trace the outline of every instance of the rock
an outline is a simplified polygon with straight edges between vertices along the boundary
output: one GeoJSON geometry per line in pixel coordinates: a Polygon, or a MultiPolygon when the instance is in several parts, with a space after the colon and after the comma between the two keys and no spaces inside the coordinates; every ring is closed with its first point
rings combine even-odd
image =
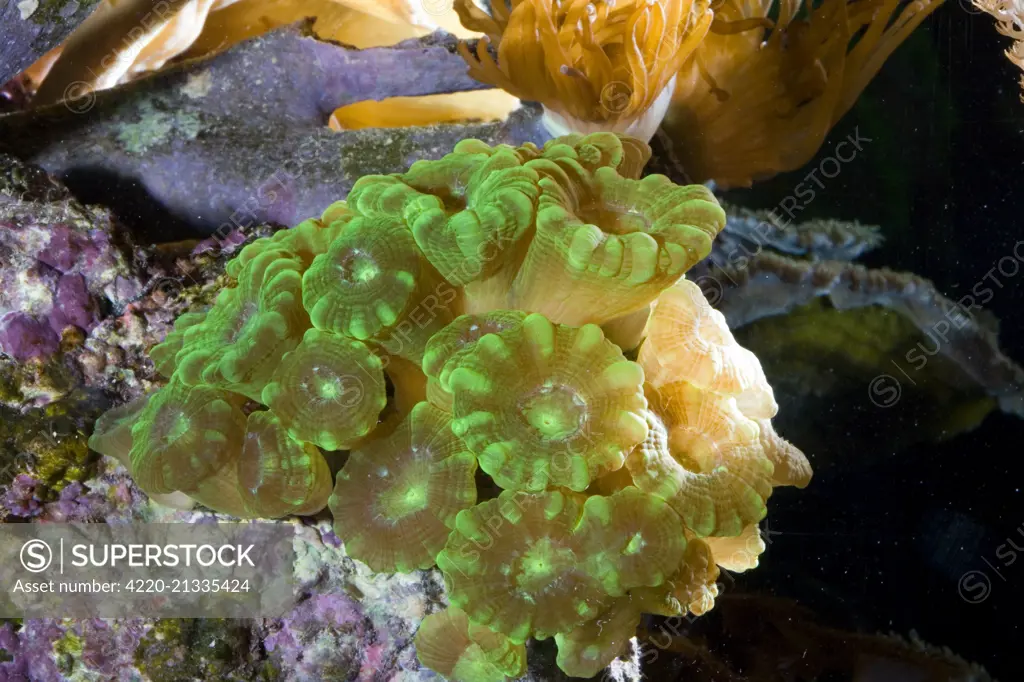
{"type": "Polygon", "coordinates": [[[10,156],[0,154],[0,351],[22,361],[35,357],[46,359],[58,349],[62,335],[69,326],[87,334],[96,326],[105,311],[117,313],[142,292],[142,284],[126,236],[108,210],[82,205],[66,189],[37,168],[25,164],[10,156]]]}

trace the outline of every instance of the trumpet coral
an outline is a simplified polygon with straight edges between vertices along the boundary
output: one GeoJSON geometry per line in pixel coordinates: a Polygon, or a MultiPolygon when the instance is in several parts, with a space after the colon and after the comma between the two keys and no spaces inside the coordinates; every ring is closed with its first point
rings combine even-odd
{"type": "MultiPolygon", "coordinates": [[[[299,264],[289,252],[270,250],[252,259],[238,274],[239,286],[223,291],[202,320],[183,329],[180,348],[173,358],[174,374],[190,387],[206,384],[223,387],[255,399],[259,398],[277,361],[283,353],[296,347],[303,331],[309,327],[307,313],[300,307],[301,283],[299,264]]],[[[173,347],[160,350],[168,354],[173,347]]]]}
{"type": "Polygon", "coordinates": [[[415,406],[394,433],[353,451],[339,475],[330,503],[339,536],[345,541],[348,552],[377,571],[408,571],[432,566],[438,553],[444,546],[457,513],[476,502],[475,478],[476,460],[452,432],[449,415],[423,401],[415,406]]]}
{"type": "Polygon", "coordinates": [[[554,324],[540,314],[531,314],[518,326],[501,333],[484,335],[459,358],[459,366],[449,375],[448,384],[452,394],[452,429],[478,456],[481,468],[503,489],[541,491],[550,486],[562,486],[582,492],[599,474],[622,467],[626,453],[647,436],[642,414],[646,404],[642,394],[643,373],[638,364],[626,360],[619,348],[605,339],[597,325],[586,325],[578,329],[554,324]]]}
{"type": "Polygon", "coordinates": [[[283,356],[262,393],[262,401],[276,413],[289,433],[298,440],[314,443],[328,450],[347,449],[376,426],[378,417],[386,402],[382,361],[362,342],[317,329],[308,329],[298,347],[283,356]]]}
{"type": "Polygon", "coordinates": [[[526,669],[526,653],[523,644],[514,644],[506,637],[490,629],[472,622],[462,610],[455,607],[449,607],[443,611],[427,616],[420,625],[414,641],[420,660],[430,668],[453,680],[472,680],[476,682],[502,682],[508,678],[517,678],[523,675],[526,669]]]}
{"type": "Polygon", "coordinates": [[[663,176],[639,177],[651,150],[638,140],[602,133],[554,139],[542,148],[464,141],[442,159],[416,164],[407,173],[363,177],[346,201],[333,204],[319,217],[246,246],[225,270],[233,281],[209,309],[186,313],[153,353],[154,363],[170,382],[153,394],[101,417],[89,445],[124,462],[145,492],[178,492],[217,510],[242,517],[315,513],[328,504],[348,555],[381,572],[440,567],[452,606],[425,619],[416,638],[421,661],[456,681],[502,680],[523,673],[526,639],[555,637],[563,671],[592,676],[622,651],[643,613],[702,614],[714,605],[719,566],[742,571],[757,565],[759,523],[775,485],[807,485],[810,466],[770,425],[778,406],[756,358],[740,346],[685,271],[704,255],[725,221],[722,210],[706,187],[678,187],[663,176]],[[330,471],[323,451],[349,450],[331,492],[330,471]]]}
{"type": "Polygon", "coordinates": [[[503,89],[521,99],[537,101],[544,105],[546,127],[554,136],[575,132],[614,131],[649,140],[657,129],[675,89],[676,75],[709,30],[713,16],[708,0],[632,0],[594,3],[589,0],[501,0],[491,4],[492,14],[486,14],[470,0],[456,0],[455,7],[464,26],[488,36],[479,42],[474,55],[464,43],[459,49],[474,78],[503,89]],[[491,42],[497,50],[497,63],[487,50],[491,42]]]}
{"type": "Polygon", "coordinates": [[[536,234],[511,290],[516,307],[543,312],[551,318],[568,324],[601,323],[644,307],[693,265],[709,254],[712,240],[724,224],[726,216],[708,189],[697,185],[681,187],[656,174],[640,180],[625,179],[609,168],[598,168],[589,178],[561,183],[546,178],[538,204],[536,234]]]}

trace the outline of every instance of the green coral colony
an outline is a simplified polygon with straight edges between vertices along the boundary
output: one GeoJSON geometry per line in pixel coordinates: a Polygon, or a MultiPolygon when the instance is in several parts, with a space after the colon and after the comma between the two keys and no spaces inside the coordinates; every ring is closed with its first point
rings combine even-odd
{"type": "Polygon", "coordinates": [[[698,434],[722,428],[725,400],[753,429],[730,429],[722,442],[754,434],[743,443],[763,481],[728,474],[739,445],[710,443],[688,453],[669,453],[673,442],[694,443],[696,437],[670,433],[652,407],[658,394],[636,354],[660,294],[686,284],[685,271],[707,255],[726,215],[704,186],[678,186],[658,174],[639,179],[651,150],[633,138],[600,133],[559,138],[540,148],[464,141],[440,161],[418,161],[404,174],[364,177],[321,217],[248,244],[226,268],[234,281],[207,310],[187,312],[150,355],[167,386],[101,417],[89,446],[122,461],[147,494],[182,493],[215,510],[240,517],[278,517],[330,509],[348,554],[380,572],[441,567],[452,606],[425,619],[415,640],[421,661],[451,679],[479,682],[523,674],[526,639],[556,637],[559,665],[569,674],[592,677],[620,653],[644,611],[668,615],[709,609],[717,572],[708,535],[739,536],[763,517],[771,486],[797,481],[772,479],[772,433],[759,430],[736,410],[750,391],[712,392],[692,361],[681,361],[679,375],[706,394],[687,428],[698,434]],[[679,512],[711,499],[698,524],[679,512]],[[736,522],[723,510],[735,496],[746,513],[736,522]],[[348,455],[333,484],[328,461],[348,455]],[[650,483],[679,470],[678,485],[650,483]]]}

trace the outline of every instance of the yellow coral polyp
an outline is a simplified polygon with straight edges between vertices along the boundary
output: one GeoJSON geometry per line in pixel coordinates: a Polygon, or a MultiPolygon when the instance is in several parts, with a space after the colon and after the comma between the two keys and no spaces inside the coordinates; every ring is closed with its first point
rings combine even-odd
{"type": "MultiPolygon", "coordinates": [[[[997,20],[997,29],[999,33],[1012,39],[1014,43],[1005,53],[1008,59],[1024,71],[1024,4],[1019,0],[973,0],[974,6],[984,11],[997,20]]],[[[1022,90],[1024,90],[1024,74],[1020,80],[1022,90]]],[[[1020,98],[1024,103],[1024,91],[1020,98]]]]}
{"type": "Polygon", "coordinates": [[[722,314],[710,306],[699,286],[689,280],[681,280],[659,296],[647,330],[647,337],[639,352],[638,361],[644,369],[649,384],[655,388],[682,380],[712,392],[735,397],[744,415],[759,419],[772,419],[779,409],[757,357],[737,343],[722,314]]]}
{"type": "Polygon", "coordinates": [[[549,486],[563,486],[582,492],[599,474],[620,468],[627,453],[647,436],[642,412],[647,405],[642,392],[643,372],[637,364],[627,360],[618,348],[606,340],[597,325],[586,325],[580,328],[555,325],[537,313],[524,318],[521,327],[484,335],[469,348],[447,380],[453,397],[453,429],[478,456],[481,468],[505,489],[539,491],[549,486]]]}
{"type": "Polygon", "coordinates": [[[708,31],[713,15],[708,2],[701,0],[625,0],[614,3],[594,3],[589,0],[514,0],[493,2],[491,16],[483,12],[470,0],[456,0],[455,7],[464,26],[485,33],[490,40],[480,40],[474,55],[465,44],[459,46],[474,78],[503,89],[521,99],[537,101],[545,106],[545,123],[553,136],[574,132],[614,131],[648,140],[654,135],[672,95],[676,75],[708,31]],[[488,51],[489,42],[497,47],[497,63],[488,51]]]}
{"type": "Polygon", "coordinates": [[[680,162],[695,181],[713,180],[722,187],[748,186],[754,181],[803,166],[815,155],[830,130],[847,112],[888,57],[942,0],[927,0],[906,3],[899,0],[827,0],[814,6],[790,0],[784,2],[727,0],[716,5],[714,24],[695,53],[695,58],[683,67],[664,124],[680,162]]]}
{"type": "Polygon", "coordinates": [[[715,564],[730,571],[737,573],[746,571],[757,567],[760,555],[765,551],[766,545],[761,537],[759,528],[757,524],[750,524],[738,535],[730,537],[705,537],[704,541],[710,549],[715,564]]]}
{"type": "Polygon", "coordinates": [[[444,547],[457,513],[476,502],[474,475],[477,460],[451,432],[450,416],[425,402],[417,405],[392,434],[353,451],[338,477],[330,503],[338,536],[344,540],[349,554],[377,571],[408,571],[433,566],[437,553],[444,547]]]}
{"type": "Polygon", "coordinates": [[[761,520],[766,513],[766,500],[771,495],[772,466],[761,449],[757,424],[741,414],[730,399],[681,381],[648,391],[651,408],[648,414],[649,435],[644,443],[631,453],[626,463],[637,487],[664,499],[679,513],[687,527],[699,536],[718,535],[729,536],[739,534],[746,525],[761,520]]]}
{"type": "Polygon", "coordinates": [[[712,609],[719,592],[717,582],[720,572],[714,560],[712,549],[705,540],[693,540],[688,542],[679,571],[667,581],[663,587],[650,590],[643,595],[647,601],[643,602],[646,610],[664,615],[671,615],[688,612],[694,615],[702,615],[712,609]],[[670,611],[660,611],[654,606],[658,600],[671,605],[670,611]]]}
{"type": "Polygon", "coordinates": [[[572,677],[590,678],[597,675],[610,664],[613,659],[625,652],[630,639],[634,636],[642,615],[641,606],[628,596],[616,600],[599,616],[567,632],[555,634],[558,667],[572,677]]]}
{"type": "Polygon", "coordinates": [[[812,475],[811,467],[805,455],[795,446],[780,436],[775,430],[770,420],[766,419],[755,419],[759,427],[759,437],[761,446],[767,457],[773,464],[773,486],[794,486],[800,488],[806,487],[810,482],[812,475]]]}

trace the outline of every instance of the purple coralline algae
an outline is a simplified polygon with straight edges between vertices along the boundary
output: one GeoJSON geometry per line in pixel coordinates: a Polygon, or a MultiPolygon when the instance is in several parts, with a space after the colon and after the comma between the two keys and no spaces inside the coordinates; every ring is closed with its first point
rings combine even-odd
{"type": "Polygon", "coordinates": [[[130,248],[108,211],[80,204],[68,191],[40,170],[5,156],[0,159],[0,351],[20,361],[35,357],[46,358],[58,349],[62,333],[70,326],[88,334],[99,322],[103,308],[118,311],[142,292],[141,283],[135,272],[130,248]]]}
{"type": "Polygon", "coordinates": [[[34,357],[46,357],[55,352],[59,346],[59,337],[44,319],[22,312],[9,312],[0,316],[0,351],[5,353],[20,361],[24,361],[34,357]]]}
{"type": "Polygon", "coordinates": [[[12,515],[25,518],[35,517],[43,512],[43,503],[36,494],[39,483],[36,479],[26,474],[19,474],[14,478],[2,499],[2,505],[12,515]]]}

